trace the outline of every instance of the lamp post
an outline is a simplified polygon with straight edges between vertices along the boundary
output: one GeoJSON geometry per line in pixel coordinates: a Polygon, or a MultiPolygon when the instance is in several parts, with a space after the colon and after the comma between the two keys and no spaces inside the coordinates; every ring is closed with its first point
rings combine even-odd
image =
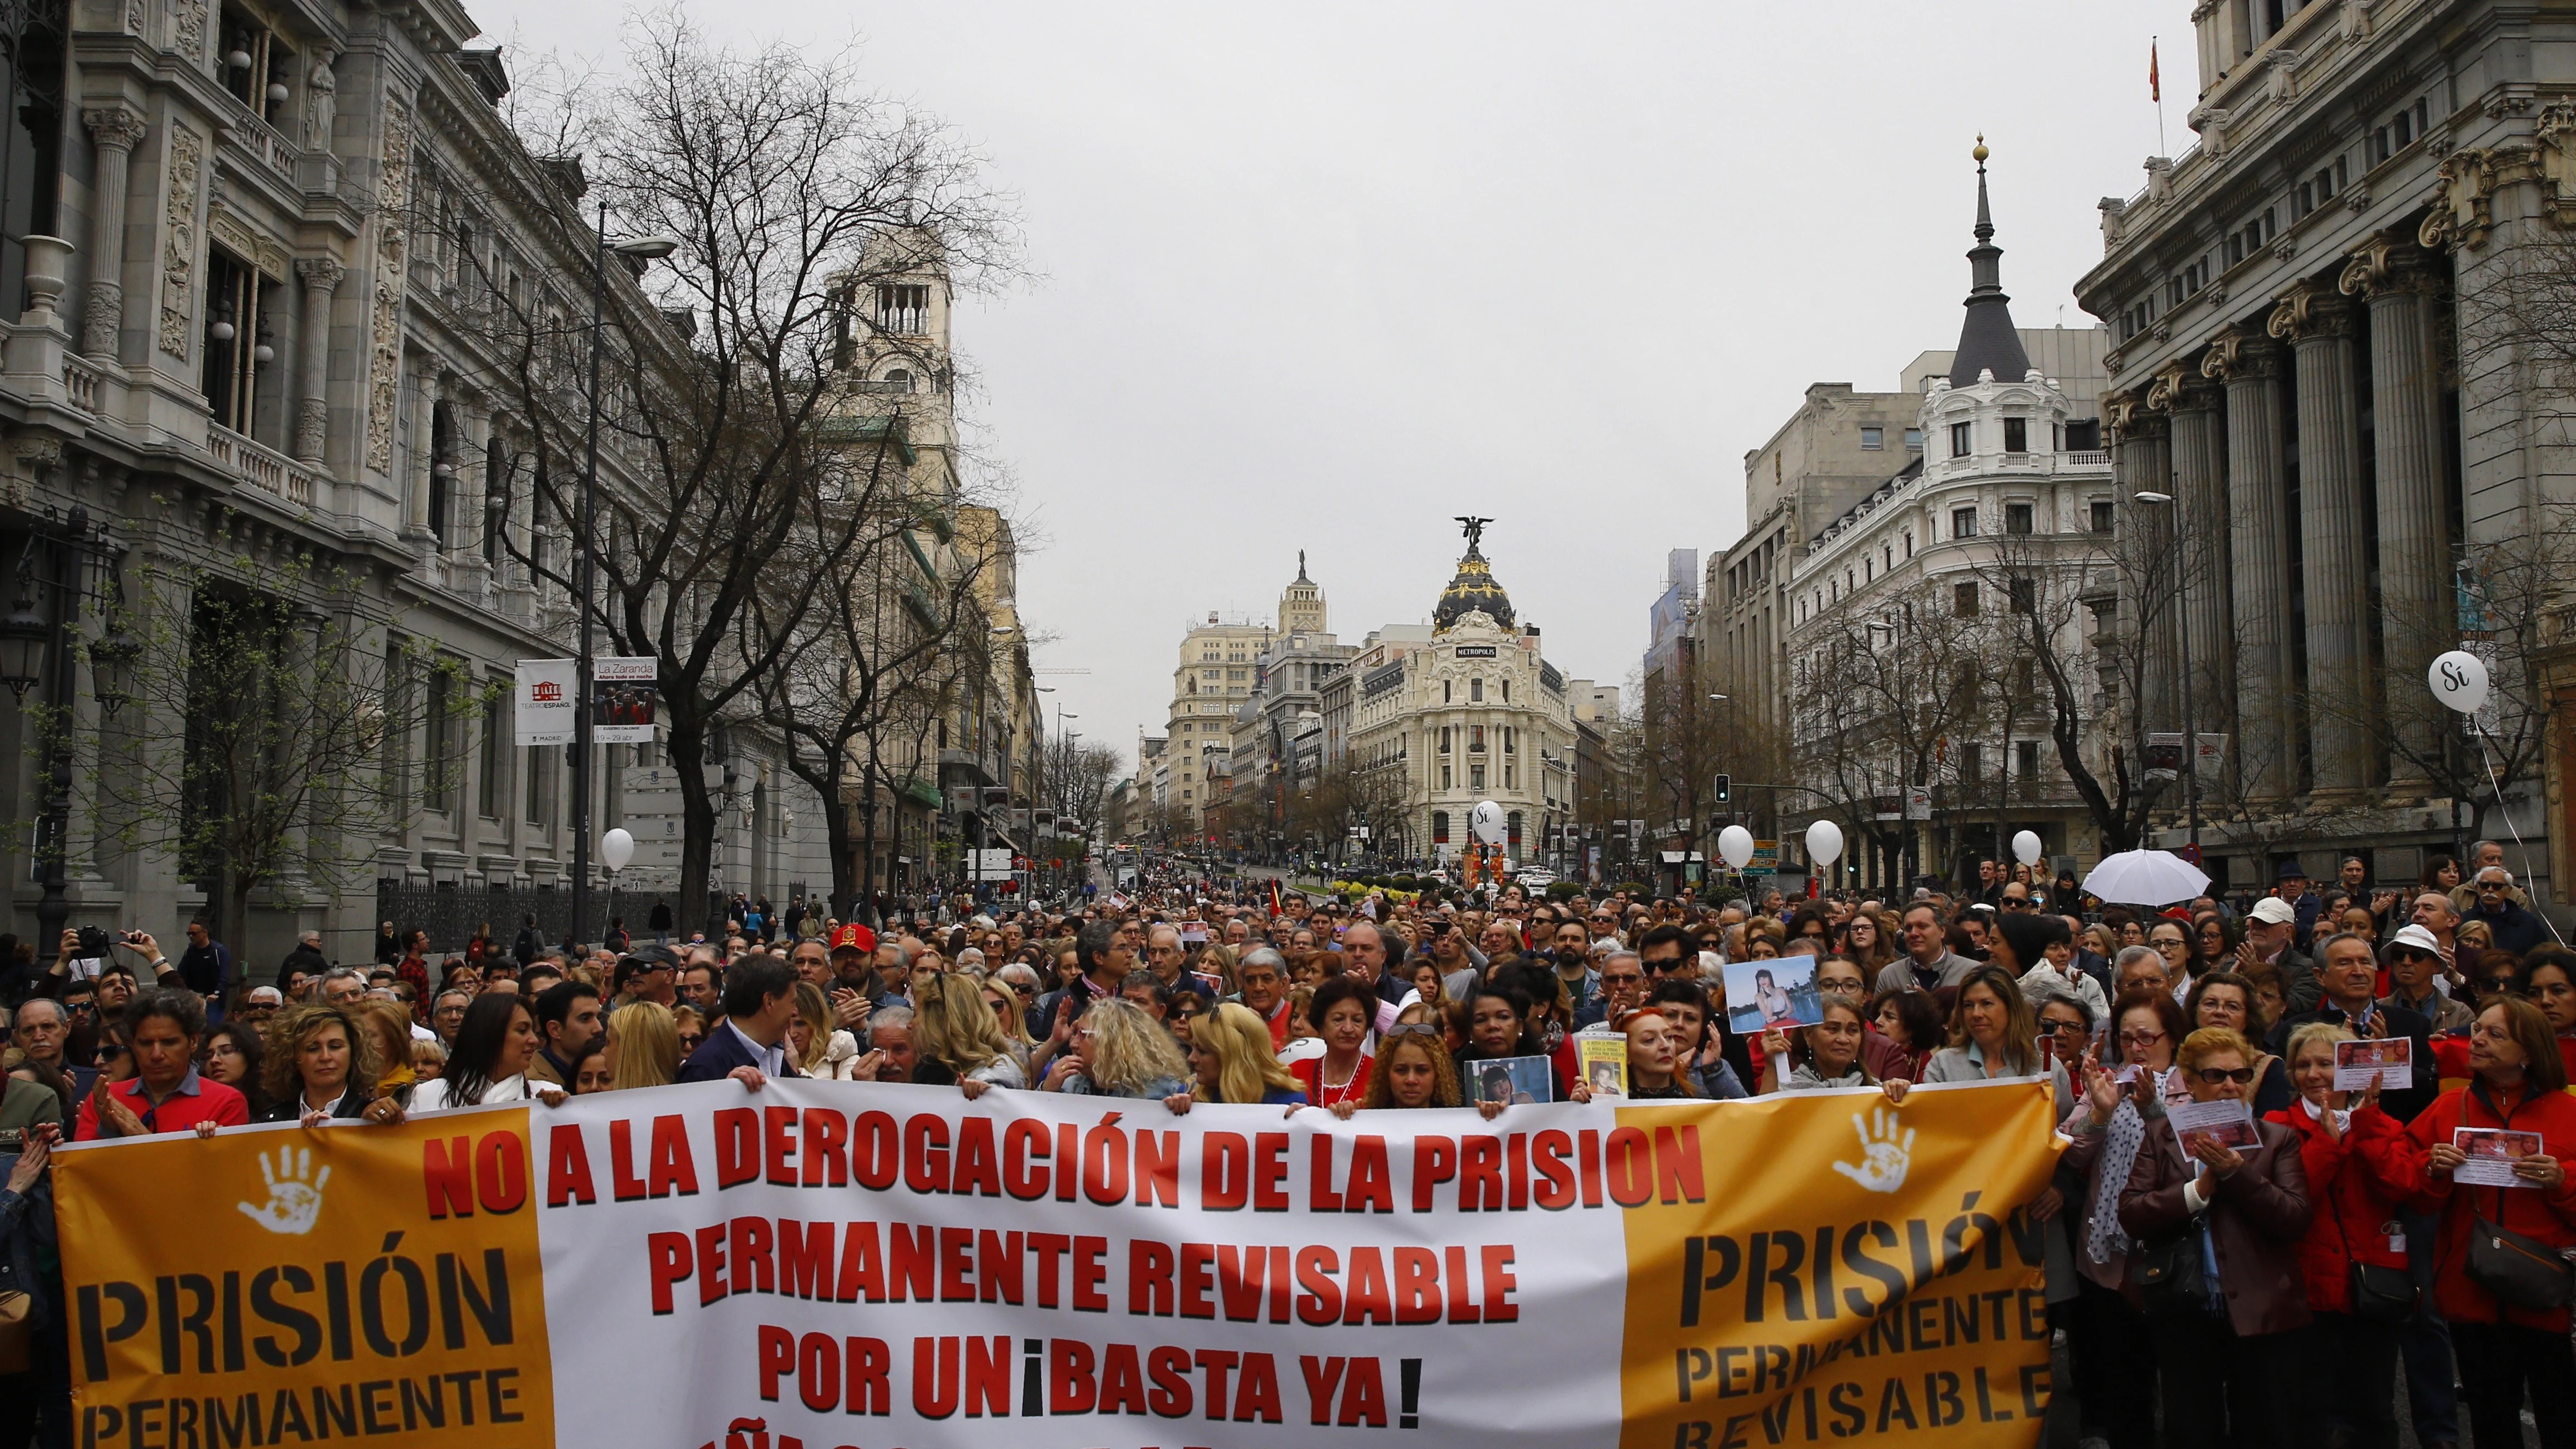
{"type": "MultiPolygon", "coordinates": [[[[87,509],[75,506],[60,527],[32,530],[18,563],[14,606],[0,622],[0,679],[22,703],[30,689],[50,680],[46,704],[51,713],[50,737],[45,748],[44,794],[35,845],[41,893],[36,910],[40,940],[58,940],[70,913],[67,891],[67,856],[74,763],[69,729],[75,701],[75,653],[71,644],[77,632],[86,560],[107,557],[103,537],[94,538],[87,509]],[[39,539],[49,537],[57,547],[53,579],[39,581],[35,571],[35,552],[39,539]],[[55,606],[50,620],[36,607],[34,590],[41,585],[54,590],[55,606]]],[[[100,660],[100,679],[122,704],[131,644],[120,632],[107,660],[100,660]]]]}
{"type": "Polygon", "coordinates": [[[649,261],[671,255],[680,245],[679,239],[663,233],[612,243],[607,236],[607,204],[601,203],[594,250],[594,313],[590,333],[585,466],[576,526],[580,548],[575,589],[580,609],[576,689],[576,736],[573,765],[573,888],[569,932],[576,944],[585,938],[588,909],[593,745],[592,695],[595,632],[594,581],[596,562],[594,527],[600,435],[600,393],[604,328],[605,265],[609,254],[649,261]]]}
{"type": "MultiPolygon", "coordinates": [[[[2188,549],[2183,534],[2184,512],[2177,507],[2174,511],[2176,555],[2176,576],[2174,589],[2180,645],[2181,701],[2184,728],[2180,767],[2184,782],[2187,814],[2187,837],[2193,862],[2197,865],[2200,853],[2199,795],[2197,781],[2197,735],[2192,682],[2191,635],[2184,575],[2188,549]]],[[[2173,505],[2174,496],[2161,492],[2140,489],[2130,495],[2135,502],[2153,505],[2173,505]]]]}

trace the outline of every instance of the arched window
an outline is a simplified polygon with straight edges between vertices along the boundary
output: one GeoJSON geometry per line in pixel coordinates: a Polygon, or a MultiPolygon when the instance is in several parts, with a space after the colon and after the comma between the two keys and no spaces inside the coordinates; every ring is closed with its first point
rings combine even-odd
{"type": "Polygon", "coordinates": [[[1452,682],[1447,680],[1442,680],[1443,704],[1452,703],[1452,682]]]}
{"type": "Polygon", "coordinates": [[[1447,811],[1434,811],[1431,817],[1432,840],[1436,844],[1447,844],[1450,838],[1450,817],[1447,811]]]}

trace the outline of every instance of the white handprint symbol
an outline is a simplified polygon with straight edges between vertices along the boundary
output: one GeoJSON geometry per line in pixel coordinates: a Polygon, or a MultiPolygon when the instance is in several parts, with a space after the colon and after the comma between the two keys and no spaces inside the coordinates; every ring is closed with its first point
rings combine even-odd
{"type": "Polygon", "coordinates": [[[1855,1113],[1852,1120],[1862,1146],[1864,1159],[1859,1166],[1837,1161],[1833,1168],[1870,1192],[1893,1193],[1902,1186],[1910,1166],[1910,1153],[1916,1137],[1915,1129],[1902,1128],[1900,1121],[1885,1108],[1878,1108],[1866,1115],[1855,1113]]]}
{"type": "Polygon", "coordinates": [[[326,1164],[316,1176],[312,1171],[309,1149],[283,1145],[277,1150],[274,1168],[265,1154],[258,1158],[270,1194],[266,1204],[238,1203],[238,1209],[272,1233],[302,1235],[312,1231],[322,1205],[322,1191],[332,1171],[326,1164]]]}

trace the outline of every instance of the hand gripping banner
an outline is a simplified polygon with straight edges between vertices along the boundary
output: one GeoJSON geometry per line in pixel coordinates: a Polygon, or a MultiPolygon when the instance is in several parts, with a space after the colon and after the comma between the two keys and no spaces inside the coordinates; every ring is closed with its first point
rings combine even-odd
{"type": "Polygon", "coordinates": [[[79,1442],[86,1449],[230,1449],[349,1440],[388,1446],[620,1445],[641,1449],[1251,1449],[1295,1445],[1688,1449],[1785,1444],[2034,1445],[2050,1393],[2040,1225],[2018,1210],[2045,1187],[2057,1154],[2044,1082],[1916,1089],[1899,1109],[1874,1091],[1806,1092],[1745,1102],[1514,1106],[1489,1123],[1470,1111],[1326,1113],[992,1091],[971,1104],[949,1089],[797,1080],[750,1093],[731,1081],[429,1116],[398,1127],[285,1125],[63,1149],[55,1169],[79,1442]]]}

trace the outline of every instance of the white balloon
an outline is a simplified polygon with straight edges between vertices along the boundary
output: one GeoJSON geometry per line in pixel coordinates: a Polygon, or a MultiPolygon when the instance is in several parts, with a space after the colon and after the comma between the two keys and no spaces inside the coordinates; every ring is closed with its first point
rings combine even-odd
{"type": "Polygon", "coordinates": [[[1806,844],[1809,857],[1820,867],[1829,866],[1842,854],[1844,838],[1839,826],[1829,820],[1819,820],[1810,826],[1806,835],[1806,844]]]}
{"type": "Polygon", "coordinates": [[[1721,856],[1732,870],[1741,871],[1749,864],[1755,849],[1755,839],[1748,829],[1740,825],[1730,825],[1719,834],[1718,847],[1721,856]]]}
{"type": "Polygon", "coordinates": [[[628,865],[634,855],[635,840],[625,828],[612,828],[603,835],[600,844],[600,855],[603,866],[610,871],[620,871],[628,865]]]}
{"type": "Polygon", "coordinates": [[[2428,683],[2439,701],[2452,710],[2465,714],[2474,713],[2489,700],[2490,680],[2486,665],[2475,655],[2463,650],[2454,650],[2438,655],[2428,670],[2428,683]]]}
{"type": "Polygon", "coordinates": [[[1471,810],[1469,826],[1477,839],[1487,845],[1503,844],[1508,830],[1505,813],[1499,804],[1489,799],[1477,803],[1471,810]]]}
{"type": "Polygon", "coordinates": [[[2021,864],[2035,866],[2040,862],[2045,844],[2035,832],[2024,830],[2014,836],[2012,842],[2014,851],[2021,864]]]}

